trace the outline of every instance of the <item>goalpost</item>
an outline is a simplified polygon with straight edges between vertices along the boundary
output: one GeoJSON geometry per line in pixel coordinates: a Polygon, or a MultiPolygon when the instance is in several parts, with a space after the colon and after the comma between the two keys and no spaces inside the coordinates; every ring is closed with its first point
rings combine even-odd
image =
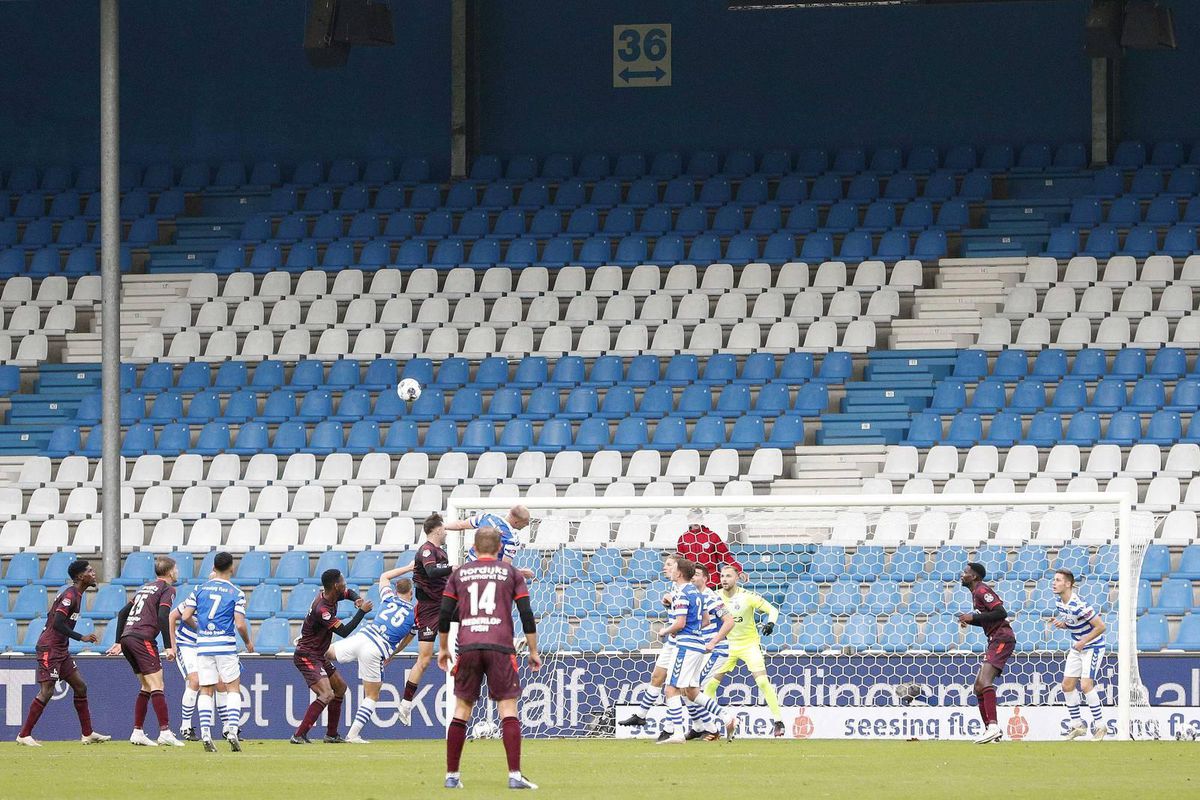
{"type": "MultiPolygon", "coordinates": [[[[1069,638],[1048,625],[1055,606],[1049,580],[1060,565],[1074,570],[1079,594],[1098,609],[1107,624],[1108,651],[1096,681],[1113,738],[1141,738],[1154,734],[1146,689],[1141,684],[1136,643],[1138,580],[1142,555],[1154,534],[1156,518],[1133,510],[1130,498],[1120,494],[780,495],[723,497],[451,498],[447,520],[488,512],[502,516],[517,502],[529,508],[532,519],[516,561],[536,574],[530,585],[544,667],[536,673],[521,659],[522,722],[528,736],[564,737],[650,735],[656,730],[620,729],[614,719],[639,702],[660,646],[656,631],[667,622],[660,600],[667,587],[660,566],[692,519],[721,534],[743,566],[746,588],[764,596],[780,611],[776,630],[763,640],[768,677],[778,692],[790,737],[969,738],[981,729],[971,690],[985,639],[980,628],[959,629],[951,614],[971,609],[970,595],[956,580],[967,560],[981,560],[988,568],[987,581],[1006,602],[1018,649],[997,683],[1002,722],[1010,738],[1056,738],[1066,714],[1059,685],[1069,638]]],[[[743,664],[723,684],[721,698],[745,735],[766,735],[765,708],[743,664]]],[[[446,545],[452,564],[462,563],[472,534],[451,532],[446,545]]],[[[496,713],[483,702],[476,707],[474,723],[496,713]]],[[[448,675],[447,720],[454,703],[448,675]]]]}

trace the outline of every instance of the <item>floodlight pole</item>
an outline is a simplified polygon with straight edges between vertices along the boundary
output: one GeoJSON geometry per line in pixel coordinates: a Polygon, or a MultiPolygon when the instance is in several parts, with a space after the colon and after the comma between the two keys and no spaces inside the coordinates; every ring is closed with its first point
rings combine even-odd
{"type": "Polygon", "coordinates": [[[102,561],[104,580],[111,580],[119,573],[122,469],[120,459],[120,265],[121,223],[119,213],[119,0],[100,0],[100,34],[101,156],[100,160],[102,301],[101,308],[102,350],[102,418],[103,428],[102,451],[102,561]]]}

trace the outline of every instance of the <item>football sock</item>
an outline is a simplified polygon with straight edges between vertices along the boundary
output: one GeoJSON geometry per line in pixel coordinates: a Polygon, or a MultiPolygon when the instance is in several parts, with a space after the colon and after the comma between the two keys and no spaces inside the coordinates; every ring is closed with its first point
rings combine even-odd
{"type": "Polygon", "coordinates": [[[193,718],[196,709],[197,701],[199,695],[198,691],[187,687],[183,692],[181,714],[181,728],[188,729],[193,727],[193,718]]]}
{"type": "Polygon", "coordinates": [[[31,704],[24,724],[18,736],[25,737],[30,736],[34,728],[46,706],[45,703],[35,696],[31,704]]]}
{"type": "Polygon", "coordinates": [[[1082,724],[1082,717],[1080,709],[1080,703],[1081,697],[1078,691],[1073,690],[1071,691],[1064,691],[1064,699],[1071,719],[1073,723],[1082,724]]]}
{"type": "Polygon", "coordinates": [[[700,698],[705,696],[701,695],[695,700],[687,700],[685,704],[691,718],[692,726],[702,730],[707,730],[715,720],[711,716],[706,707],[700,698]]]}
{"type": "Polygon", "coordinates": [[[211,739],[211,729],[214,723],[214,699],[213,695],[204,693],[199,695],[197,704],[200,727],[201,738],[205,740],[211,739]]]}
{"type": "Polygon", "coordinates": [[[510,774],[514,772],[520,773],[521,745],[521,734],[520,723],[516,717],[505,717],[501,722],[503,743],[506,754],[508,767],[510,774]]]}
{"type": "Polygon", "coordinates": [[[456,718],[450,722],[447,733],[447,772],[458,774],[460,761],[467,734],[467,722],[456,718]]]}
{"type": "Polygon", "coordinates": [[[295,732],[295,736],[305,736],[311,729],[322,712],[325,710],[326,704],[316,698],[308,708],[300,725],[295,732]]]}
{"type": "Polygon", "coordinates": [[[358,736],[363,728],[372,718],[377,701],[365,697],[360,704],[349,732],[351,738],[358,736]]]}
{"type": "Polygon", "coordinates": [[[149,704],[150,694],[144,691],[140,691],[137,696],[135,701],[134,716],[134,729],[141,730],[143,727],[149,704]]]}
{"type": "Polygon", "coordinates": [[[776,691],[766,675],[762,675],[755,678],[756,684],[772,714],[775,722],[783,722],[783,717],[776,691]]]}
{"type": "Polygon", "coordinates": [[[1094,724],[1099,725],[1102,720],[1102,706],[1099,691],[1095,688],[1087,692],[1084,696],[1091,712],[1094,724]]]}
{"type": "Polygon", "coordinates": [[[328,736],[337,736],[343,704],[343,698],[335,696],[333,700],[328,704],[327,733],[328,736]]]}
{"type": "Polygon", "coordinates": [[[80,693],[74,693],[73,701],[75,709],[80,722],[82,736],[86,737],[93,733],[90,711],[86,692],[80,693]]]}
{"type": "Polygon", "coordinates": [[[663,694],[663,689],[659,687],[650,686],[645,689],[639,711],[639,716],[645,716],[651,707],[659,702],[663,694]]]}
{"type": "Polygon", "coordinates": [[[164,693],[160,690],[155,690],[150,693],[150,699],[155,711],[159,726],[160,732],[169,729],[169,713],[164,693]]]}
{"type": "Polygon", "coordinates": [[[408,681],[405,684],[403,696],[403,700],[411,702],[414,698],[418,688],[418,684],[408,681]]]}
{"type": "Polygon", "coordinates": [[[236,735],[238,726],[240,721],[242,697],[240,691],[232,691],[224,693],[224,703],[221,714],[225,731],[234,733],[236,735]]]}
{"type": "Polygon", "coordinates": [[[670,729],[672,733],[682,733],[686,728],[687,723],[683,700],[682,696],[676,695],[668,698],[666,702],[667,710],[667,723],[664,727],[670,729]]]}
{"type": "Polygon", "coordinates": [[[987,686],[979,694],[980,711],[985,725],[992,725],[997,723],[996,693],[994,686],[987,686]]]}

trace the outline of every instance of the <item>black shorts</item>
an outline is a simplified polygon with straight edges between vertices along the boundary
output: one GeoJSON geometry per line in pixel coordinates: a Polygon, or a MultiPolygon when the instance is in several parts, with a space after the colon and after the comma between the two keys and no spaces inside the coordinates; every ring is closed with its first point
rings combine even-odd
{"type": "Polygon", "coordinates": [[[440,601],[418,601],[415,610],[415,621],[414,628],[419,642],[433,642],[437,641],[441,606],[440,601]]]}
{"type": "Polygon", "coordinates": [[[54,653],[47,647],[36,647],[37,670],[36,681],[42,683],[62,680],[66,680],[77,672],[76,663],[69,653],[61,654],[54,653]]]}
{"type": "Polygon", "coordinates": [[[1007,641],[994,641],[989,643],[982,660],[1002,672],[1008,660],[1015,650],[1015,642],[1007,641]]]}
{"type": "Polygon", "coordinates": [[[121,651],[137,675],[149,675],[163,671],[156,642],[135,637],[125,637],[120,640],[121,651]]]}
{"type": "Polygon", "coordinates": [[[336,672],[336,666],[326,658],[315,658],[309,655],[296,653],[293,658],[294,664],[302,675],[307,685],[311,687],[318,683],[322,679],[330,677],[336,672]]]}
{"type": "Polygon", "coordinates": [[[452,671],[454,679],[454,693],[457,698],[473,703],[479,699],[483,680],[486,675],[490,698],[496,701],[519,698],[520,694],[520,685],[517,669],[517,658],[515,654],[502,652],[495,650],[469,650],[460,653],[456,664],[452,671]]]}

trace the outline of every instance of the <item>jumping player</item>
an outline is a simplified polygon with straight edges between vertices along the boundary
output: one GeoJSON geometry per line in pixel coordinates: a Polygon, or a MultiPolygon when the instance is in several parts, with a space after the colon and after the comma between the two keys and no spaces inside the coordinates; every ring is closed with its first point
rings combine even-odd
{"type": "Polygon", "coordinates": [[[999,741],[1004,734],[998,723],[994,682],[1015,650],[1015,635],[1007,620],[1008,615],[1002,601],[993,588],[983,582],[986,576],[986,570],[983,564],[970,561],[964,569],[959,582],[971,591],[974,613],[965,612],[958,615],[960,626],[974,625],[982,627],[987,639],[987,646],[974,686],[974,692],[978,700],[980,713],[986,728],[982,736],[975,740],[976,745],[999,741]]]}
{"type": "Polygon", "coordinates": [[[74,706],[81,725],[81,742],[85,745],[109,741],[111,737],[94,731],[92,727],[87,695],[87,687],[69,651],[69,640],[97,643],[99,639],[95,633],[81,635],[74,630],[87,588],[96,587],[97,580],[94,568],[85,560],[75,560],[68,567],[67,573],[72,583],[59,594],[51,608],[47,625],[36,644],[38,694],[34,697],[16,742],[21,745],[35,747],[42,745],[32,737],[33,730],[45,708],[52,698],[55,685],[60,679],[72,687],[74,706]]]}
{"type": "Polygon", "coordinates": [[[357,661],[364,694],[346,739],[349,744],[368,744],[361,736],[362,728],[371,720],[382,689],[382,670],[387,661],[411,641],[414,624],[414,608],[412,600],[412,582],[402,578],[394,588],[391,581],[402,571],[398,569],[382,573],[378,581],[381,601],[380,607],[374,618],[357,632],[332,645],[326,654],[327,660],[340,662],[357,661]]]}
{"type": "MultiPolygon", "coordinates": [[[[676,657],[675,643],[669,639],[664,641],[656,659],[647,688],[643,691],[641,703],[637,711],[617,724],[624,726],[637,727],[646,726],[649,709],[662,699],[668,670],[676,657]]],[[[671,608],[674,602],[675,586],[673,585],[671,591],[665,594],[661,601],[665,608],[671,608]]],[[[671,562],[682,556],[674,555],[667,557],[666,562],[671,562]]],[[[667,568],[664,562],[664,574],[667,568]]]]}
{"type": "Polygon", "coordinates": [[[174,659],[174,652],[171,647],[169,615],[174,603],[175,590],[174,585],[178,578],[176,562],[169,557],[158,556],[154,563],[156,579],[140,588],[129,603],[119,612],[117,619],[116,643],[108,650],[109,655],[123,654],[131,666],[138,680],[140,689],[134,706],[134,729],[130,738],[131,744],[143,746],[185,746],[170,730],[168,709],[163,691],[164,683],[162,668],[155,639],[161,636],[164,647],[162,657],[169,661],[174,659]],[[148,707],[152,703],[158,720],[160,733],[157,741],[150,739],[142,730],[148,707]]]}
{"type": "Polygon", "coordinates": [[[412,568],[416,596],[415,627],[418,643],[418,656],[407,677],[402,701],[398,710],[398,718],[403,725],[411,724],[413,704],[423,673],[433,660],[434,649],[443,594],[447,580],[452,570],[445,548],[446,532],[441,514],[433,514],[424,521],[425,542],[419,547],[412,568]]]}
{"type": "Polygon", "coordinates": [[[293,744],[311,744],[307,735],[323,711],[328,707],[327,730],[324,742],[331,744],[346,743],[338,733],[338,725],[347,685],[327,656],[334,632],[342,637],[349,636],[372,608],[372,604],[347,587],[342,573],[336,569],[327,569],[321,575],[323,590],[315,599],[304,621],[293,659],[295,665],[316,697],[307,709],[302,721],[289,741],[293,744]],[[353,601],[357,611],[349,623],[343,623],[337,616],[337,604],[344,599],[353,601]]]}
{"type": "Polygon", "coordinates": [[[1067,735],[1068,739],[1074,739],[1088,734],[1088,726],[1084,723],[1080,710],[1081,690],[1092,717],[1091,737],[1096,740],[1104,739],[1107,730],[1102,717],[1102,705],[1099,692],[1095,687],[1095,678],[1104,658],[1106,625],[1095,610],[1075,592],[1075,573],[1066,569],[1057,569],[1053,578],[1052,589],[1056,595],[1056,616],[1052,624],[1057,628],[1069,631],[1074,642],[1066,657],[1062,687],[1065,701],[1073,724],[1067,735]]]}
{"type": "MultiPolygon", "coordinates": [[[[512,564],[521,545],[516,533],[529,525],[531,519],[529,509],[521,504],[512,507],[506,516],[502,518],[494,514],[487,513],[466,519],[449,522],[444,526],[447,531],[455,531],[478,530],[484,527],[490,527],[496,530],[501,538],[500,559],[512,564]]],[[[535,576],[532,571],[527,569],[517,569],[527,581],[535,576]]],[[[475,560],[477,555],[474,547],[468,553],[468,560],[475,560]]]]}
{"type": "Polygon", "coordinates": [[[512,619],[512,607],[516,606],[528,646],[528,661],[533,670],[539,669],[541,661],[537,646],[536,625],[524,578],[515,567],[499,558],[502,537],[499,530],[487,526],[476,529],[474,542],[477,557],[456,568],[447,582],[439,619],[440,642],[438,664],[448,672],[451,665],[449,634],[453,620],[459,619],[457,639],[458,660],[453,670],[456,705],[447,733],[447,763],[446,788],[464,788],[459,771],[461,756],[467,734],[467,724],[486,676],[490,696],[498,705],[509,772],[509,789],[537,789],[536,785],[522,775],[520,767],[521,732],[518,717],[519,682],[512,619]]]}

